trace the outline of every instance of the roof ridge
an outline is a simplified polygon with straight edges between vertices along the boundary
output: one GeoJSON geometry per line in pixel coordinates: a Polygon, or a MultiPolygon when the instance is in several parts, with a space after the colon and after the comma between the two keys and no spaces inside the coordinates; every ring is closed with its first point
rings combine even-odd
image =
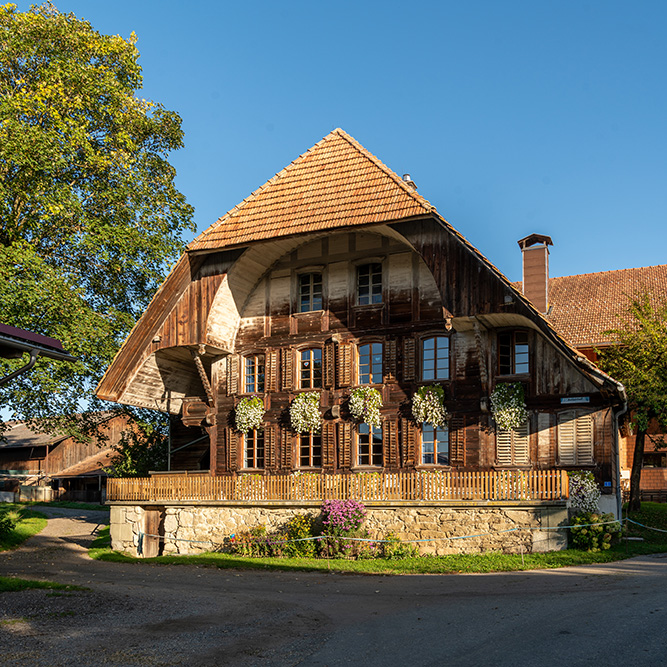
{"type": "Polygon", "coordinates": [[[340,127],[333,130],[257,188],[253,192],[215,221],[187,245],[187,249],[192,249],[195,243],[199,244],[207,238],[211,233],[232,216],[258,197],[261,193],[299,165],[309,155],[336,136],[344,140],[361,155],[378,168],[405,192],[412,200],[425,209],[425,213],[436,213],[435,207],[421,195],[405,183],[397,174],[340,127]]]}
{"type": "Polygon", "coordinates": [[[621,269],[610,270],[570,275],[566,276],[558,276],[550,277],[549,280],[558,280],[570,278],[584,277],[591,276],[634,271],[656,268],[663,268],[667,269],[667,264],[661,264],[657,265],[651,265],[643,267],[632,267],[621,269]]]}

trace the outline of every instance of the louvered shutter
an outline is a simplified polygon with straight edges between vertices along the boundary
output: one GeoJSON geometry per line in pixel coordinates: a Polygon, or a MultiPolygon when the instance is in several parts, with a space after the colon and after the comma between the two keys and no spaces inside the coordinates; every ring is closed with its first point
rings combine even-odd
{"type": "Polygon", "coordinates": [[[449,424],[449,434],[450,464],[453,466],[465,466],[465,421],[463,417],[452,417],[449,424]]]}
{"type": "Polygon", "coordinates": [[[576,419],[576,459],[578,465],[583,465],[592,464],[594,456],[593,420],[591,413],[585,413],[579,415],[576,419]]]}
{"type": "Polygon", "coordinates": [[[338,457],[339,467],[345,469],[349,469],[351,465],[352,451],[352,435],[353,425],[348,422],[338,422],[338,457]]]}
{"type": "Polygon", "coordinates": [[[292,437],[289,429],[282,427],[280,429],[280,467],[284,470],[291,470],[292,466],[292,437]]]}
{"type": "Polygon", "coordinates": [[[271,350],[266,352],[266,391],[278,391],[278,351],[274,350],[271,350]]]}
{"type": "Polygon", "coordinates": [[[383,382],[393,382],[396,380],[397,372],[397,341],[394,339],[385,341],[383,349],[384,358],[383,359],[383,371],[384,375],[383,382]]]}
{"type": "Polygon", "coordinates": [[[322,426],[322,432],[321,436],[322,440],[322,467],[325,469],[333,469],[335,464],[336,432],[336,424],[333,422],[325,422],[322,426]]]}
{"type": "Polygon", "coordinates": [[[294,357],[293,350],[289,348],[283,348],[281,351],[281,367],[282,389],[284,391],[291,391],[293,388],[294,364],[294,357]]]}
{"type": "Polygon", "coordinates": [[[416,365],[416,341],[412,338],[406,338],[403,342],[402,376],[404,381],[410,382],[415,380],[417,372],[416,365]]]}
{"type": "Polygon", "coordinates": [[[239,356],[235,354],[230,354],[227,358],[227,395],[231,396],[239,393],[239,356]]]}
{"type": "Polygon", "coordinates": [[[385,420],[382,424],[383,446],[383,452],[384,466],[391,468],[398,468],[400,464],[399,457],[398,424],[396,420],[385,420]]]}
{"type": "Polygon", "coordinates": [[[404,467],[411,468],[415,466],[415,456],[416,438],[417,436],[415,424],[409,419],[401,419],[401,442],[402,466],[404,467]]]}
{"type": "Polygon", "coordinates": [[[576,423],[576,416],[575,411],[569,410],[558,413],[558,463],[561,465],[575,465],[577,461],[576,450],[576,438],[577,434],[576,423]]]}
{"type": "Polygon", "coordinates": [[[508,429],[497,428],[496,433],[496,460],[498,465],[503,466],[512,466],[512,431],[508,429]]]}
{"type": "Polygon", "coordinates": [[[335,348],[336,344],[332,341],[325,342],[323,353],[323,386],[327,389],[332,389],[335,384],[335,370],[336,368],[335,363],[336,359],[335,348]]]}
{"type": "Polygon", "coordinates": [[[276,433],[275,426],[271,424],[265,424],[264,433],[264,446],[265,450],[264,454],[265,460],[265,468],[268,470],[276,470],[276,433]]]}
{"type": "Polygon", "coordinates": [[[338,356],[338,385],[341,387],[349,387],[353,381],[353,348],[351,344],[348,343],[339,345],[338,356]]]}
{"type": "Polygon", "coordinates": [[[512,431],[514,465],[523,465],[528,464],[530,459],[529,450],[529,436],[528,419],[522,425],[512,431]]]}
{"type": "Polygon", "coordinates": [[[227,428],[228,454],[228,467],[229,471],[236,471],[238,468],[238,440],[240,436],[230,428],[227,428]]]}

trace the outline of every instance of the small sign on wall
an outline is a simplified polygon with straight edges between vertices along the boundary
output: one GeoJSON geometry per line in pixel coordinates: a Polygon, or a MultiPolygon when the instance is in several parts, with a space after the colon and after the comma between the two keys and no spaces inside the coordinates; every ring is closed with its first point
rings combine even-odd
{"type": "Polygon", "coordinates": [[[559,400],[561,404],[585,404],[590,402],[590,396],[581,396],[579,397],[563,397],[559,400]]]}

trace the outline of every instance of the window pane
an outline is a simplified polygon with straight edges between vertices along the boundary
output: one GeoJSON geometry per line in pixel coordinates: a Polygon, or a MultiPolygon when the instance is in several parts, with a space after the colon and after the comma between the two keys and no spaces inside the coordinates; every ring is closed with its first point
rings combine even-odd
{"type": "Polygon", "coordinates": [[[449,379],[449,339],[445,336],[438,336],[422,340],[422,379],[426,380],[449,379]]]}
{"type": "Polygon", "coordinates": [[[299,301],[298,308],[299,312],[305,312],[322,309],[322,275],[317,272],[312,274],[303,274],[299,276],[299,301]]]}
{"type": "Polygon", "coordinates": [[[377,263],[359,266],[357,270],[357,303],[360,305],[368,305],[382,302],[382,265],[377,263]]]}

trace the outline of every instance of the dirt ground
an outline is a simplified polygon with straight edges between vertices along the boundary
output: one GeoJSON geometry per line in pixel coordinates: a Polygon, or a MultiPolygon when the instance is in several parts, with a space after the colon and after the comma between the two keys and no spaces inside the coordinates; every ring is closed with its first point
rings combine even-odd
{"type": "Polygon", "coordinates": [[[486,575],[411,576],[367,576],[314,573],[235,571],[182,566],[104,563],[89,560],[85,551],[97,528],[109,519],[107,513],[45,508],[52,517],[47,528],[16,551],[0,553],[0,574],[83,585],[90,589],[82,592],[32,591],[0,594],[0,652],[3,664],[110,666],[157,665],[277,665],[501,665],[588,665],[595,663],[651,666],[666,664],[667,558],[658,556],[637,558],[615,564],[558,570],[486,575]]]}

